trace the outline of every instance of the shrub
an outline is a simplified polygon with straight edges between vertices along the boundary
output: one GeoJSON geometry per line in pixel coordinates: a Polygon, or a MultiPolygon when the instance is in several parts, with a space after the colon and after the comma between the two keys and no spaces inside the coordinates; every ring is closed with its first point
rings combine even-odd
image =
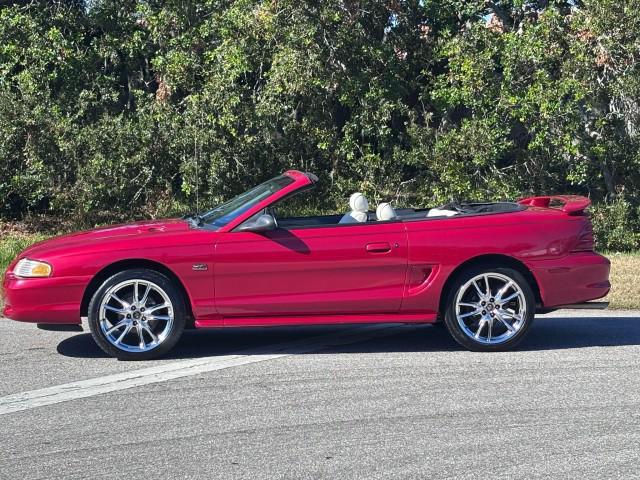
{"type": "Polygon", "coordinates": [[[634,209],[630,202],[625,199],[624,196],[620,196],[613,201],[600,203],[595,205],[591,208],[591,215],[596,243],[596,247],[600,250],[623,252],[635,250],[640,247],[640,239],[638,215],[638,210],[634,209]]]}
{"type": "MultiPolygon", "coordinates": [[[[640,118],[636,99],[640,97],[640,64],[637,60],[640,0],[528,1],[506,2],[338,0],[249,0],[161,2],[99,0],[43,1],[0,2],[0,219],[18,220],[34,214],[69,219],[78,227],[142,217],[171,215],[212,206],[289,167],[315,172],[330,188],[319,193],[324,208],[341,208],[352,191],[362,191],[374,202],[392,200],[401,205],[435,205],[451,199],[498,199],[533,194],[568,193],[589,194],[595,201],[613,196],[620,185],[628,192],[640,192],[640,118]]],[[[604,205],[600,241],[616,248],[629,248],[637,242],[618,221],[608,226],[609,208],[619,217],[619,207],[630,211],[623,224],[633,229],[630,207],[604,205]]]]}

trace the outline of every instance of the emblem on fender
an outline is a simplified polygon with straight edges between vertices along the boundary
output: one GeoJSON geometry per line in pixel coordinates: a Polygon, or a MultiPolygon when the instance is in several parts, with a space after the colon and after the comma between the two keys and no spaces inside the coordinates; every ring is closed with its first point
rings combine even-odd
{"type": "Polygon", "coordinates": [[[192,270],[197,271],[204,271],[208,270],[208,266],[207,264],[199,263],[197,264],[193,264],[192,266],[192,270]]]}

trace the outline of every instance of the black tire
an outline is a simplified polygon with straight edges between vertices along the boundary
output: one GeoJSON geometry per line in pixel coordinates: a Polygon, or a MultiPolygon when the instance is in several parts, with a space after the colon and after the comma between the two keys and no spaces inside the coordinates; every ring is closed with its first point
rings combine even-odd
{"type": "MultiPolygon", "coordinates": [[[[478,266],[470,268],[462,273],[454,280],[446,300],[444,324],[451,335],[460,345],[472,351],[505,351],[513,348],[524,339],[534,319],[536,306],[533,292],[530,285],[521,273],[511,268],[499,267],[478,266]],[[494,274],[509,278],[521,290],[523,299],[517,298],[517,302],[524,301],[525,314],[520,316],[522,320],[517,330],[513,334],[501,323],[484,315],[485,310],[475,316],[471,316],[471,321],[480,316],[479,323],[484,316],[493,325],[497,325],[504,330],[505,335],[512,335],[499,343],[487,343],[473,338],[461,327],[456,314],[456,302],[461,290],[469,282],[479,275],[494,274]]],[[[495,310],[492,302],[491,310],[498,313],[500,308],[505,312],[504,308],[500,306],[495,310]]],[[[482,300],[478,294],[478,303],[482,300]]],[[[468,330],[472,330],[469,326],[468,330]]]]}
{"type": "MultiPolygon", "coordinates": [[[[88,310],[88,322],[92,336],[99,347],[110,356],[123,360],[148,360],[162,356],[172,349],[180,338],[185,327],[186,319],[185,299],[180,291],[172,281],[164,275],[153,270],[137,268],[120,272],[108,278],[95,292],[90,302],[88,310]],[[163,334],[155,339],[163,338],[161,342],[145,351],[128,351],[120,348],[110,341],[101,327],[100,315],[101,303],[109,291],[116,286],[136,279],[142,282],[150,282],[161,289],[170,302],[171,311],[173,315],[172,322],[165,327],[157,327],[164,329],[163,334]]],[[[152,290],[152,295],[162,295],[159,291],[152,290]]],[[[150,334],[144,333],[143,337],[151,340],[150,334]]],[[[161,321],[155,321],[156,326],[161,325],[161,321]]],[[[155,320],[150,320],[146,323],[148,327],[150,322],[155,320]]],[[[137,331],[143,330],[137,330],[132,333],[137,336],[137,331]]],[[[116,318],[124,320],[125,316],[116,318]]],[[[146,320],[145,316],[140,319],[146,320]]],[[[129,299],[130,304],[133,299],[129,299]]]]}

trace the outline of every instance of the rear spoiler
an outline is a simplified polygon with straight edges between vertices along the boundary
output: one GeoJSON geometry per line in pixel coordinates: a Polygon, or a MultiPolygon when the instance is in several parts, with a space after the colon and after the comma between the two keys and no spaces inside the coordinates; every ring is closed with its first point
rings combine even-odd
{"type": "Polygon", "coordinates": [[[590,199],[582,196],[572,195],[558,195],[556,196],[543,196],[529,197],[518,200],[518,204],[528,206],[548,208],[555,208],[570,215],[580,215],[591,203],[590,199]]]}

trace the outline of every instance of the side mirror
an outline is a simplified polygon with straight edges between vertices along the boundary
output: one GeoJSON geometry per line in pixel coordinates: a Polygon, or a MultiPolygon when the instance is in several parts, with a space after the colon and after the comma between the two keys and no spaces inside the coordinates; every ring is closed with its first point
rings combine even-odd
{"type": "Polygon", "coordinates": [[[269,214],[262,214],[254,220],[249,221],[244,223],[237,228],[236,231],[241,232],[263,232],[273,230],[277,228],[276,222],[273,216],[269,214]]]}

